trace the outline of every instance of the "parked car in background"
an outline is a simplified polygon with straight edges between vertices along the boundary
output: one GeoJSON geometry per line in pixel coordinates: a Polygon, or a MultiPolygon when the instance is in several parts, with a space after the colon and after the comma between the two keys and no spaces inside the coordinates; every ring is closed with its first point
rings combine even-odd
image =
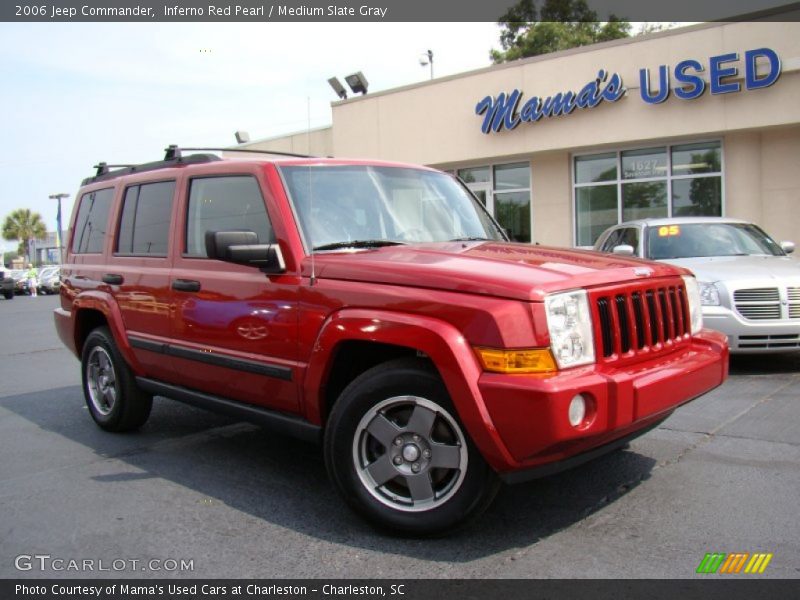
{"type": "Polygon", "coordinates": [[[14,270],[10,272],[10,276],[14,281],[14,292],[18,295],[25,294],[29,293],[27,277],[27,270],[14,270]]]}
{"type": "Polygon", "coordinates": [[[14,291],[15,283],[14,279],[6,275],[6,272],[0,269],[0,293],[4,297],[9,300],[14,298],[14,291]]]}
{"type": "Polygon", "coordinates": [[[796,248],[793,242],[776,242],[756,225],[742,220],[714,217],[651,219],[626,222],[608,229],[597,240],[595,250],[622,255],[631,255],[685,267],[695,273],[700,289],[704,322],[709,327],[727,334],[731,353],[782,352],[800,350],[800,262],[789,256],[796,248]]]}
{"type": "Polygon", "coordinates": [[[38,279],[38,288],[40,293],[45,294],[57,294],[60,287],[60,266],[47,266],[40,269],[38,279]]]}

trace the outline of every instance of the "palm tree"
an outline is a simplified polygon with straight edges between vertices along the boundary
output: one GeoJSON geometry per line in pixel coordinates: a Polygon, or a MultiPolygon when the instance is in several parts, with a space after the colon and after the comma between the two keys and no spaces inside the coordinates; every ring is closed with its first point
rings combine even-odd
{"type": "Polygon", "coordinates": [[[30,263],[30,242],[35,239],[41,240],[46,238],[47,230],[40,214],[27,209],[17,209],[7,216],[3,224],[2,231],[3,238],[7,240],[19,240],[19,247],[18,251],[26,257],[26,263],[30,263]]]}

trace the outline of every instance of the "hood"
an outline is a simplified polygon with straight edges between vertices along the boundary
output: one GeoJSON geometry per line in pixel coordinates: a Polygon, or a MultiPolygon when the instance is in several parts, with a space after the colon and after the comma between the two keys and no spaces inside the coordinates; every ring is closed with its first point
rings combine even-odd
{"type": "MultiPolygon", "coordinates": [[[[386,247],[364,251],[323,253],[315,254],[316,277],[320,279],[334,279],[446,290],[540,302],[546,294],[556,291],[607,285],[625,281],[684,274],[685,270],[668,265],[634,258],[577,250],[501,242],[449,242],[386,247]]],[[[304,275],[310,275],[310,261],[307,257],[304,266],[304,275]]]]}
{"type": "Polygon", "coordinates": [[[686,268],[694,272],[698,280],[708,282],[722,281],[727,282],[745,282],[749,285],[757,282],[770,283],[779,280],[792,279],[800,282],[800,261],[787,256],[770,256],[756,255],[752,256],[702,257],[679,259],[672,259],[664,262],[686,268]]]}

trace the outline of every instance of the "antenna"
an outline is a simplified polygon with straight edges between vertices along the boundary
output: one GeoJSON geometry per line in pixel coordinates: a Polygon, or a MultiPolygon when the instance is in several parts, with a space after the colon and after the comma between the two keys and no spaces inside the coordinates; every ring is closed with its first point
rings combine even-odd
{"type": "MultiPolygon", "coordinates": [[[[311,255],[310,254],[311,266],[310,286],[313,287],[316,282],[314,245],[313,234],[313,226],[309,232],[309,239],[311,255]]],[[[313,209],[313,201],[312,174],[311,165],[308,165],[308,186],[309,208],[309,213],[312,220],[314,218],[313,209]]],[[[310,97],[307,96],[307,149],[310,153],[311,145],[311,127],[310,104],[310,97]]]]}

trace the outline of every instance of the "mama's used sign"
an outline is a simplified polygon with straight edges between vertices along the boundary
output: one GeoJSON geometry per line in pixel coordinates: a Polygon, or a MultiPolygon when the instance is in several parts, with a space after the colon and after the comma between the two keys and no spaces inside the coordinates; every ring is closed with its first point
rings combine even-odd
{"type": "MultiPolygon", "coordinates": [[[[731,53],[713,56],[708,59],[708,82],[700,75],[706,72],[705,66],[697,60],[689,59],[680,62],[670,71],[669,65],[660,65],[657,71],[658,83],[657,87],[652,86],[649,68],[642,68],[639,72],[641,100],[649,104],[657,104],[666,101],[672,92],[680,100],[690,100],[700,97],[708,86],[711,95],[740,92],[742,88],[749,90],[769,87],[777,80],[781,72],[780,59],[772,49],[760,48],[744,52],[744,80],[740,81],[739,54],[731,53]],[[757,59],[766,60],[766,73],[757,73],[757,59]]],[[[533,96],[524,101],[522,90],[516,89],[508,93],[502,92],[495,96],[486,96],[476,104],[475,113],[483,118],[481,129],[483,133],[499,132],[504,129],[513,130],[521,123],[534,123],[544,118],[570,114],[575,111],[594,108],[603,102],[614,103],[624,96],[627,91],[619,74],[607,72],[601,68],[594,80],[589,81],[578,91],[569,90],[546,97],[533,96]]]]}

